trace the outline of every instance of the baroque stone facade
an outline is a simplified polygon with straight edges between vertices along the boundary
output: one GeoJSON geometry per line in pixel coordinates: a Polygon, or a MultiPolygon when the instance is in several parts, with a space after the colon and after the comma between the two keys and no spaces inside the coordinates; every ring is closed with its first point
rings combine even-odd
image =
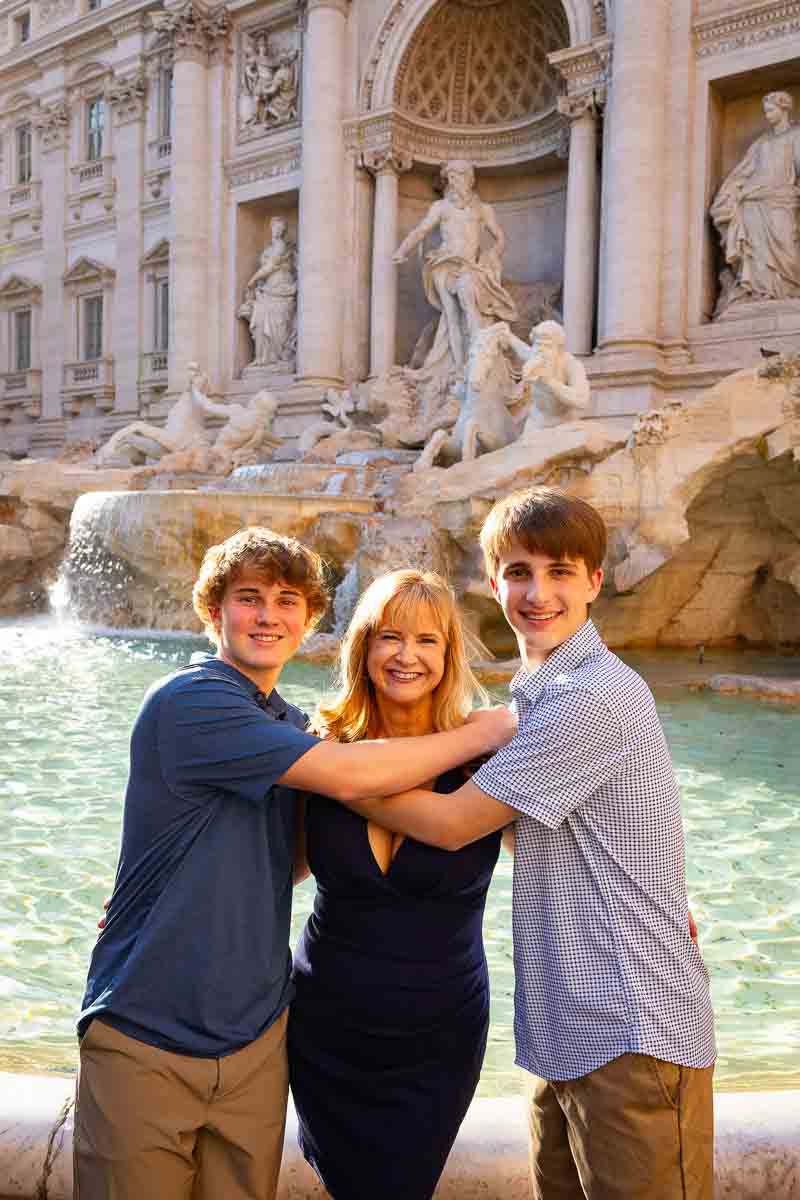
{"type": "Polygon", "coordinates": [[[0,0],[0,449],[14,456],[59,454],[66,443],[100,443],[136,419],[162,425],[184,388],[186,363],[199,362],[217,402],[247,402],[265,383],[278,398],[277,433],[294,439],[322,415],[326,393],[414,363],[415,348],[430,344],[439,313],[429,304],[420,263],[437,248],[437,232],[404,261],[393,261],[398,246],[442,197],[442,162],[466,160],[505,237],[502,280],[521,315],[515,338],[528,339],[534,301],[545,293],[564,319],[568,349],[587,373],[592,393],[590,419],[629,418],[677,399],[688,401],[735,368],[759,362],[759,349],[792,350],[800,333],[800,240],[762,238],[800,208],[800,153],[779,174],[766,160],[765,95],[786,96],[778,134],[791,144],[800,86],[800,0],[0,0]],[[251,281],[277,224],[292,251],[282,284],[281,348],[255,341],[263,334],[266,301],[251,281]],[[755,163],[773,191],[756,212],[746,184],[755,163]]]}

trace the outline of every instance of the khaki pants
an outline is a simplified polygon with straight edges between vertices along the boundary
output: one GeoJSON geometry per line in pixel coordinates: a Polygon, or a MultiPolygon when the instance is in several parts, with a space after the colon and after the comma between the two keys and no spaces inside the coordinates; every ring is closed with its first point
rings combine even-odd
{"type": "Polygon", "coordinates": [[[684,1068],[646,1055],[626,1054],[585,1076],[568,1082],[551,1082],[533,1077],[529,1085],[530,1158],[534,1200],[710,1200],[713,1195],[713,1114],[712,1081],[713,1069],[684,1068]]]}
{"type": "Polygon", "coordinates": [[[75,1200],[189,1200],[273,1200],[276,1192],[284,1134],[288,1088],[286,1045],[287,1011],[260,1037],[241,1050],[223,1058],[194,1058],[161,1050],[124,1035],[101,1021],[94,1019],[81,1043],[74,1134],[75,1200]]]}

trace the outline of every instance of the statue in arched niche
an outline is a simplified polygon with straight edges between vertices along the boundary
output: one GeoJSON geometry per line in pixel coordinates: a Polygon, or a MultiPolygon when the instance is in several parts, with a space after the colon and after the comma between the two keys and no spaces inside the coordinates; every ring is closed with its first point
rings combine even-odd
{"type": "Polygon", "coordinates": [[[502,284],[502,261],[505,248],[505,236],[491,205],[482,201],[475,190],[475,173],[473,165],[467,161],[455,160],[444,165],[442,172],[447,188],[443,198],[432,204],[423,220],[409,233],[396,252],[394,262],[400,264],[424,238],[438,228],[441,244],[427,255],[423,267],[423,281],[428,301],[442,313],[433,346],[423,365],[428,368],[450,356],[457,371],[463,371],[469,352],[470,342],[482,328],[501,320],[512,322],[517,318],[517,306],[502,284]],[[489,249],[481,250],[481,238],[485,230],[493,241],[489,249]]]}
{"type": "Polygon", "coordinates": [[[726,265],[721,277],[722,292],[715,315],[720,316],[733,305],[742,301],[777,300],[800,297],[800,126],[792,125],[790,117],[795,102],[788,92],[778,91],[767,94],[763,100],[763,110],[770,129],[757,139],[722,184],[711,206],[710,215],[721,236],[726,265]]]}
{"type": "Polygon", "coordinates": [[[240,318],[247,320],[254,346],[254,357],[251,365],[281,370],[293,370],[295,361],[297,333],[296,327],[297,287],[296,249],[288,234],[288,224],[282,216],[274,216],[271,221],[271,242],[263,249],[258,267],[246,285],[245,300],[239,311],[240,318]]]}

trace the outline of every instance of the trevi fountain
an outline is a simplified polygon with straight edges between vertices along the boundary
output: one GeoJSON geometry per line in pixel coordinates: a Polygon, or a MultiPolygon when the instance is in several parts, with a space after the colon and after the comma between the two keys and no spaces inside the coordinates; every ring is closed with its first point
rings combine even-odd
{"type": "MultiPolygon", "coordinates": [[[[331,615],[287,674],[287,696],[312,709],[359,591],[382,570],[408,564],[437,568],[452,580],[480,649],[479,670],[501,697],[516,651],[492,599],[477,550],[477,532],[494,499],[531,482],[555,483],[595,504],[611,529],[604,589],[592,612],[605,638],[653,684],[685,795],[691,895],[712,977],[720,1030],[718,1195],[783,1199],[800,1189],[800,947],[797,706],[800,701],[800,117],[800,4],[755,0],[273,0],[245,3],[43,0],[23,25],[19,0],[0,1],[0,93],[4,183],[0,211],[0,693],[4,702],[0,805],[8,833],[0,895],[0,1071],[0,1188],[0,1196],[69,1197],[71,1023],[99,904],[113,875],[129,724],[145,686],[203,647],[189,597],[203,550],[246,524],[263,524],[311,543],[330,564],[331,615]]],[[[495,1003],[485,1079],[442,1185],[442,1195],[526,1196],[524,1144],[510,1044],[509,862],[500,863],[486,930],[495,1003]]],[[[317,1187],[288,1143],[283,1195],[312,1195],[317,1187]]]]}

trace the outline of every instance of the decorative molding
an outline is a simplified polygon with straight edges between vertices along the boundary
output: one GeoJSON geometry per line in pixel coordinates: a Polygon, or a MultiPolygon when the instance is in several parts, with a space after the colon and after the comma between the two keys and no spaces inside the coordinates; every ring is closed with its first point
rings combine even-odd
{"type": "Polygon", "coordinates": [[[142,269],[161,266],[168,264],[170,255],[170,244],[168,238],[160,238],[151,249],[144,254],[140,261],[140,265],[142,269]]]}
{"type": "Polygon", "coordinates": [[[297,142],[275,150],[263,153],[250,159],[229,161],[225,163],[225,175],[230,187],[237,187],[263,180],[293,174],[301,169],[302,161],[301,147],[297,142]]]}
{"type": "Polygon", "coordinates": [[[176,60],[194,60],[206,65],[214,53],[226,44],[230,25],[229,17],[225,3],[219,4],[212,8],[198,0],[187,0],[173,11],[151,13],[151,21],[157,36],[156,50],[170,46],[176,60]]]}
{"type": "Polygon", "coordinates": [[[607,0],[593,0],[593,34],[596,36],[604,36],[608,31],[608,23],[607,0]]]}
{"type": "Polygon", "coordinates": [[[62,275],[62,280],[66,288],[74,288],[89,283],[97,283],[105,287],[113,283],[116,273],[113,269],[87,256],[80,256],[72,266],[62,275]]]}
{"type": "Polygon", "coordinates": [[[524,163],[556,153],[563,147],[564,118],[554,109],[533,121],[494,129],[446,128],[420,122],[392,110],[370,114],[344,123],[345,148],[363,161],[369,153],[390,152],[396,155],[410,155],[414,160],[434,165],[456,158],[467,159],[477,165],[524,163]]]}
{"type": "Polygon", "coordinates": [[[73,13],[76,7],[76,0],[41,0],[39,8],[39,20],[42,28],[55,24],[58,21],[65,18],[73,13]]]}
{"type": "Polygon", "coordinates": [[[127,16],[111,23],[111,31],[115,39],[120,39],[130,34],[144,33],[148,28],[144,12],[138,12],[127,16]]]}
{"type": "Polygon", "coordinates": [[[26,277],[18,274],[11,274],[0,286],[0,307],[7,309],[22,304],[40,304],[42,295],[42,286],[26,277]]]}
{"type": "Polygon", "coordinates": [[[800,0],[766,0],[735,12],[699,20],[694,25],[695,56],[699,59],[730,53],[800,33],[800,0]]]}
{"type": "Polygon", "coordinates": [[[145,73],[140,70],[134,74],[114,80],[106,93],[106,98],[112,108],[115,125],[120,126],[135,121],[143,119],[145,110],[145,100],[147,88],[145,73]]]}
{"type": "Polygon", "coordinates": [[[43,108],[34,119],[34,124],[39,132],[41,149],[45,152],[64,148],[68,137],[70,116],[68,104],[63,99],[43,108]]]}
{"type": "Polygon", "coordinates": [[[350,14],[351,0],[305,0],[305,10],[307,14],[319,9],[329,8],[333,9],[346,17],[350,14]]]}
{"type": "Polygon", "coordinates": [[[560,75],[566,85],[568,95],[591,93],[605,88],[609,82],[612,50],[611,38],[602,37],[582,45],[552,52],[548,57],[550,63],[560,75]]]}

